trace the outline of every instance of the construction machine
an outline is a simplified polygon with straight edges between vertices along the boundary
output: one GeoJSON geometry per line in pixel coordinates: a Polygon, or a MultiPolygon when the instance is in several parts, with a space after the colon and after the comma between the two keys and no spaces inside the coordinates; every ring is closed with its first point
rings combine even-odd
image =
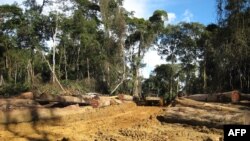
{"type": "Polygon", "coordinates": [[[149,90],[151,91],[143,92],[142,94],[142,98],[145,103],[145,105],[152,106],[164,106],[166,103],[166,99],[164,99],[164,95],[160,94],[158,90],[149,90]]]}

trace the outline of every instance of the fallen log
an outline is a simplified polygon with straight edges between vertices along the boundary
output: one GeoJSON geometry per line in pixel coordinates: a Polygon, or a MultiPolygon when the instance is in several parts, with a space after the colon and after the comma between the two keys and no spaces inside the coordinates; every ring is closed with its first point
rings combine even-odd
{"type": "Polygon", "coordinates": [[[121,94],[118,95],[119,100],[124,101],[133,101],[133,96],[129,95],[121,94]]]}
{"type": "Polygon", "coordinates": [[[241,99],[240,97],[241,100],[246,100],[250,101],[250,94],[246,94],[242,93],[240,95],[241,99]]]}
{"type": "Polygon", "coordinates": [[[55,102],[62,103],[67,104],[65,103],[74,104],[90,104],[90,101],[91,97],[83,97],[67,96],[62,96],[47,94],[42,94],[39,98],[35,99],[36,101],[41,102],[55,102]]]}
{"type": "Polygon", "coordinates": [[[108,97],[101,96],[103,97],[100,97],[92,99],[90,103],[91,103],[91,105],[93,108],[97,108],[104,107],[112,105],[117,105],[122,103],[122,101],[112,98],[108,97]]]}
{"type": "Polygon", "coordinates": [[[102,96],[92,95],[82,95],[75,97],[77,96],[62,96],[46,94],[42,94],[36,101],[43,102],[48,102],[46,103],[55,102],[63,104],[79,104],[90,105],[95,108],[99,107],[103,107],[111,105],[121,104],[123,102],[113,97],[102,96]]]}
{"type": "Polygon", "coordinates": [[[241,98],[241,94],[239,92],[235,91],[231,91],[229,92],[220,93],[206,94],[196,94],[188,96],[186,96],[186,98],[198,101],[211,102],[232,102],[236,103],[241,99],[239,98],[232,98],[236,95],[237,96],[238,94],[241,98]]]}
{"type": "Polygon", "coordinates": [[[207,101],[208,95],[209,94],[194,94],[196,95],[191,95],[186,97],[186,98],[198,101],[207,101]]]}
{"type": "Polygon", "coordinates": [[[0,99],[0,110],[8,110],[17,108],[28,107],[32,108],[33,107],[42,107],[39,103],[33,100],[27,99],[18,99],[14,98],[12,99],[0,99]]]}
{"type": "Polygon", "coordinates": [[[61,96],[62,99],[64,103],[80,104],[89,104],[89,102],[85,99],[77,97],[69,96],[61,96]]]}
{"type": "MultiPolygon", "coordinates": [[[[244,112],[246,111],[242,111],[243,107],[239,106],[238,106],[239,108],[230,107],[221,105],[219,104],[211,103],[207,103],[193,100],[185,98],[180,98],[176,99],[176,104],[178,104],[182,106],[191,107],[200,109],[213,110],[221,111],[238,112],[244,112]]],[[[245,106],[244,108],[246,108],[245,106]]]]}
{"type": "Polygon", "coordinates": [[[204,109],[200,109],[189,107],[170,107],[172,108],[167,108],[164,115],[158,116],[157,119],[162,122],[173,123],[178,123],[187,124],[195,126],[206,126],[210,128],[218,128],[222,129],[224,124],[246,124],[244,125],[250,124],[249,115],[249,113],[230,113],[228,112],[224,113],[217,111],[213,111],[204,109]]]}
{"type": "Polygon", "coordinates": [[[31,92],[25,92],[21,93],[18,97],[17,95],[17,98],[22,99],[34,99],[35,97],[33,93],[31,92]]]}

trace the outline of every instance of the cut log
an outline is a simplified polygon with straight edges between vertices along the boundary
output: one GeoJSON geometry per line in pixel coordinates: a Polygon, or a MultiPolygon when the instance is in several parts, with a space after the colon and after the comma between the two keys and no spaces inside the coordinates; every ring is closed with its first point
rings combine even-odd
{"type": "Polygon", "coordinates": [[[172,108],[167,108],[164,115],[159,116],[156,118],[162,122],[173,123],[179,123],[192,125],[197,126],[206,126],[210,128],[218,128],[222,129],[224,124],[244,124],[246,125],[250,123],[249,117],[249,113],[234,113],[226,112],[222,113],[222,112],[200,109],[188,107],[170,107],[172,108]]]}
{"type": "Polygon", "coordinates": [[[85,100],[82,98],[70,96],[61,96],[61,99],[63,99],[63,102],[66,103],[81,104],[88,104],[90,103],[86,100],[85,100]]]}
{"type": "Polygon", "coordinates": [[[207,101],[208,95],[209,94],[194,94],[196,95],[191,95],[186,97],[186,98],[198,101],[207,101]]]}
{"type": "Polygon", "coordinates": [[[240,95],[241,99],[240,97],[241,100],[246,100],[250,101],[250,94],[246,94],[242,93],[240,95]]]}
{"type": "Polygon", "coordinates": [[[121,94],[118,95],[119,100],[124,101],[133,101],[133,96],[129,95],[121,94]]]}
{"type": "Polygon", "coordinates": [[[28,107],[42,107],[39,103],[33,100],[27,99],[0,99],[0,110],[9,110],[17,108],[28,107]]]}
{"type": "MultiPolygon", "coordinates": [[[[200,109],[213,110],[222,111],[237,112],[246,112],[241,110],[239,110],[243,108],[244,107],[238,106],[239,108],[230,107],[221,105],[220,104],[210,103],[201,102],[189,99],[183,98],[179,98],[177,99],[176,100],[176,104],[177,104],[188,107],[192,107],[200,109]]],[[[246,108],[245,106],[244,108],[246,108]]]]}
{"type": "MultiPolygon", "coordinates": [[[[241,93],[237,91],[229,91],[231,92],[218,93],[207,95],[208,94],[204,94],[208,96],[208,98],[206,100],[209,102],[228,102],[237,103],[241,100],[249,100],[250,102],[250,94],[247,94],[241,93]],[[209,96],[211,95],[215,97],[215,99],[213,100],[209,100],[209,96]]],[[[191,97],[187,97],[194,100],[196,100],[193,98],[197,96],[196,95],[192,95],[191,97]]],[[[205,101],[203,100],[197,100],[200,101],[205,101]]]]}
{"type": "Polygon", "coordinates": [[[231,94],[231,99],[232,103],[239,103],[240,99],[240,93],[237,91],[233,91],[231,94]]]}
{"type": "Polygon", "coordinates": [[[121,101],[111,97],[100,96],[94,95],[96,96],[91,95],[87,95],[77,96],[61,96],[55,95],[43,94],[38,98],[40,99],[36,99],[36,101],[43,102],[55,102],[65,104],[81,104],[90,105],[95,108],[99,107],[103,107],[111,105],[121,104],[123,102],[121,101]]]}
{"type": "Polygon", "coordinates": [[[106,97],[102,96],[102,97],[95,98],[90,101],[92,102],[90,102],[92,107],[95,108],[105,107],[108,106],[113,105],[117,105],[122,103],[122,101],[108,97],[106,97]]]}
{"type": "MultiPolygon", "coordinates": [[[[236,92],[235,91],[231,91],[231,92],[220,93],[208,94],[196,94],[188,96],[186,98],[198,101],[211,102],[232,102],[232,93],[236,92]]],[[[239,102],[239,99],[238,100],[239,102]]]]}
{"type": "Polygon", "coordinates": [[[34,99],[34,94],[31,92],[23,92],[25,93],[21,93],[17,98],[24,99],[34,99]]]}
{"type": "Polygon", "coordinates": [[[78,104],[90,104],[90,101],[91,97],[83,97],[67,96],[63,96],[53,95],[47,94],[43,94],[37,99],[36,100],[36,101],[43,102],[54,102],[63,103],[78,104]]]}
{"type": "Polygon", "coordinates": [[[160,97],[148,96],[144,99],[147,101],[159,101],[163,98],[160,97]]]}
{"type": "Polygon", "coordinates": [[[122,104],[122,101],[117,99],[111,99],[114,100],[116,104],[122,104]]]}
{"type": "Polygon", "coordinates": [[[43,101],[46,102],[44,101],[51,102],[58,102],[62,101],[61,97],[57,95],[53,95],[44,93],[40,95],[36,100],[37,101],[43,101]]]}

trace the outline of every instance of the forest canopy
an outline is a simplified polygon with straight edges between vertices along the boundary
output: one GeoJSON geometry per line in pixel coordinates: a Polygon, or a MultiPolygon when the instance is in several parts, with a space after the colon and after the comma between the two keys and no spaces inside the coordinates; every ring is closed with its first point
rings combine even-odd
{"type": "Polygon", "coordinates": [[[147,19],[133,17],[133,11],[127,11],[123,6],[123,0],[45,0],[40,4],[33,0],[24,0],[22,7],[16,4],[8,5],[0,5],[0,95],[8,96],[29,90],[48,91],[54,94],[58,94],[70,92],[77,93],[93,92],[94,91],[106,94],[128,93],[137,97],[143,92],[155,90],[162,94],[177,94],[180,90],[190,94],[228,91],[237,89],[245,93],[250,93],[250,37],[250,2],[246,0],[216,0],[218,22],[207,25],[194,22],[182,22],[175,24],[165,24],[168,19],[168,12],[164,10],[157,10],[147,19]],[[143,78],[139,70],[146,65],[142,62],[145,53],[154,46],[157,50],[159,55],[166,60],[166,64],[157,66],[148,79],[143,78]],[[50,6],[55,7],[49,11],[45,9],[50,6]]]}

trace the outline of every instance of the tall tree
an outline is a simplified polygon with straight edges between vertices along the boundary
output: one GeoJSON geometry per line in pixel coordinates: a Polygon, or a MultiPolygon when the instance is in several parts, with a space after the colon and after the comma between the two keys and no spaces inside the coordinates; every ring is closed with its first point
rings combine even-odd
{"type": "Polygon", "coordinates": [[[185,72],[186,76],[185,88],[187,92],[191,92],[192,86],[193,85],[192,80],[195,76],[196,69],[198,65],[198,60],[200,52],[199,49],[198,42],[204,30],[204,26],[198,23],[180,23],[177,25],[170,25],[165,28],[164,32],[161,33],[158,37],[158,50],[161,55],[165,58],[166,58],[166,61],[171,63],[172,65],[178,62],[180,63],[182,67],[182,71],[185,72]]]}
{"type": "Polygon", "coordinates": [[[139,75],[139,70],[141,66],[141,62],[146,52],[152,45],[153,44],[157,34],[161,31],[164,25],[164,21],[167,20],[167,12],[160,10],[156,10],[153,14],[149,19],[149,20],[140,19],[136,18],[132,18],[128,19],[128,30],[130,33],[126,41],[126,44],[127,48],[130,48],[131,55],[131,59],[133,76],[133,96],[136,97],[140,97],[140,94],[139,89],[140,91],[139,79],[140,73],[139,75]]]}
{"type": "Polygon", "coordinates": [[[227,89],[239,89],[243,91],[249,91],[249,66],[247,62],[249,61],[249,38],[246,37],[249,33],[249,20],[250,2],[247,0],[239,0],[235,1],[231,0],[217,0],[217,5],[219,21],[219,24],[221,28],[220,32],[218,36],[221,41],[219,43],[219,49],[223,55],[222,54],[221,64],[223,64],[223,69],[226,70],[227,77],[224,78],[226,82],[230,82],[224,84],[223,87],[227,89]]]}

